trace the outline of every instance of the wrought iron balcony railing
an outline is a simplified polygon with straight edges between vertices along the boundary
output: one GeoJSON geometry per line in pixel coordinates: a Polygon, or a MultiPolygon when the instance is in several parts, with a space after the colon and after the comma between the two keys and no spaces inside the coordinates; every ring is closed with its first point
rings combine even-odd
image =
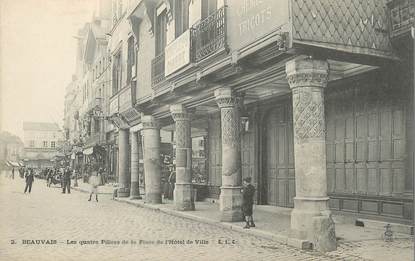
{"type": "Polygon", "coordinates": [[[165,80],[165,55],[163,51],[162,53],[156,56],[152,61],[151,76],[152,74],[152,84],[153,88],[165,80]]]}
{"type": "Polygon", "coordinates": [[[219,50],[226,47],[226,34],[225,11],[225,7],[222,7],[192,28],[191,33],[193,52],[193,61],[198,62],[206,58],[215,53],[219,50]]]}
{"type": "Polygon", "coordinates": [[[392,38],[398,37],[408,33],[410,29],[415,23],[415,5],[413,0],[393,0],[388,3],[388,7],[390,12],[390,19],[391,23],[390,36],[392,38]]]}

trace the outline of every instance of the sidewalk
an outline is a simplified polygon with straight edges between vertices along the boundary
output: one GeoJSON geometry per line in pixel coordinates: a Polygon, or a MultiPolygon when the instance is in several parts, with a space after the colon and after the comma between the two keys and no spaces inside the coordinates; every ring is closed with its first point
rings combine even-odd
{"type": "MultiPolygon", "coordinates": [[[[87,183],[82,182],[82,179],[79,179],[78,182],[78,187],[74,187],[73,185],[74,183],[72,180],[72,184],[71,189],[82,192],[89,193],[91,189],[89,184],[87,183]]],[[[114,188],[115,187],[111,184],[105,184],[107,185],[99,186],[98,189],[98,194],[113,194],[114,188]]]]}
{"type": "MultiPolygon", "coordinates": [[[[271,206],[255,205],[254,212],[255,228],[243,229],[244,223],[240,222],[231,223],[227,222],[220,222],[219,204],[205,201],[201,202],[195,202],[196,211],[178,211],[174,209],[173,202],[168,200],[163,200],[163,204],[147,204],[142,200],[132,200],[128,198],[116,198],[117,201],[140,207],[156,210],[167,214],[217,226],[239,232],[271,240],[298,248],[304,250],[310,250],[311,244],[307,241],[297,239],[289,238],[290,219],[291,209],[280,208],[271,206]]],[[[333,216],[336,226],[336,235],[338,239],[338,250],[325,254],[334,258],[342,257],[344,253],[351,254],[364,260],[413,260],[413,236],[394,232],[394,242],[385,242],[383,239],[384,230],[377,229],[370,227],[359,227],[347,222],[347,219],[342,216],[333,216]]],[[[79,187],[73,189],[87,192],[89,191],[88,184],[83,184],[79,183],[79,187]]],[[[100,193],[107,193],[112,187],[108,186],[104,186],[100,188],[100,193]]]]}

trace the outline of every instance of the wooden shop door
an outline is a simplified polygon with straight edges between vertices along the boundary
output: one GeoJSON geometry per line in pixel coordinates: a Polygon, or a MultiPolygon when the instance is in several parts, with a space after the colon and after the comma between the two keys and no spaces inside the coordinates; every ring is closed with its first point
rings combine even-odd
{"type": "Polygon", "coordinates": [[[268,113],[265,117],[264,125],[266,138],[265,141],[265,167],[267,182],[267,198],[268,204],[283,207],[293,207],[294,205],[293,199],[295,195],[295,181],[294,160],[292,118],[291,104],[287,103],[272,109],[268,113]]]}

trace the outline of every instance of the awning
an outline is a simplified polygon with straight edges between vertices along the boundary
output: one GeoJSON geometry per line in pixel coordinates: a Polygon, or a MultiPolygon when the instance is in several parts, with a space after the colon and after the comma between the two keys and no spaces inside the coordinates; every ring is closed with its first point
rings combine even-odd
{"type": "Polygon", "coordinates": [[[89,148],[83,150],[83,154],[85,155],[89,155],[93,154],[94,150],[94,148],[93,147],[89,147],[89,148]]]}
{"type": "Polygon", "coordinates": [[[20,166],[17,162],[9,161],[8,160],[9,166],[16,167],[20,167],[20,166]]]}

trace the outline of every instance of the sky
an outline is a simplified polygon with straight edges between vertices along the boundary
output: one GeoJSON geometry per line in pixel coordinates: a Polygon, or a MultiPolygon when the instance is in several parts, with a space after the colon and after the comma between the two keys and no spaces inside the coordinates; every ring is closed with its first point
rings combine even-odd
{"type": "Polygon", "coordinates": [[[57,122],[62,128],[63,122],[63,116],[65,87],[70,83],[72,75],[75,71],[76,41],[74,37],[79,29],[87,22],[91,21],[96,0],[0,0],[0,130],[8,131],[23,138],[22,121],[57,122]]]}

